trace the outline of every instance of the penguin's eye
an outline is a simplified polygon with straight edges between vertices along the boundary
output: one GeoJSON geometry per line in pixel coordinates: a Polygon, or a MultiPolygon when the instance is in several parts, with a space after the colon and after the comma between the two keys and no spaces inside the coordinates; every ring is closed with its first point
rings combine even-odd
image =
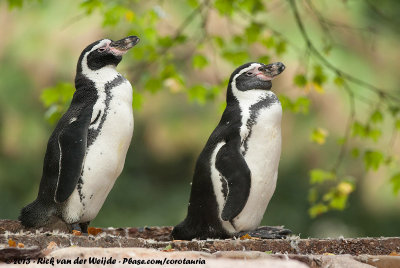
{"type": "Polygon", "coordinates": [[[263,71],[265,69],[263,67],[259,67],[258,70],[259,71],[263,71]]]}
{"type": "Polygon", "coordinates": [[[97,48],[98,52],[103,52],[107,49],[104,47],[99,48],[98,49],[97,48]]]}
{"type": "Polygon", "coordinates": [[[249,76],[253,76],[253,73],[251,72],[246,72],[246,75],[249,76]]]}

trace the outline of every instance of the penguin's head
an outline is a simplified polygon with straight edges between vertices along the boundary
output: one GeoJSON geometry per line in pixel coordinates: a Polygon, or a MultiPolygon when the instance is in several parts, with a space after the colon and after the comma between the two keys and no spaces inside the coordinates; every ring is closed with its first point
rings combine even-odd
{"type": "Polygon", "coordinates": [[[88,69],[88,71],[95,71],[100,69],[106,66],[110,66],[115,67],[119,64],[122,59],[122,56],[131,48],[137,44],[141,40],[136,36],[129,36],[117,41],[113,41],[109,39],[105,39],[99,40],[91,44],[84,49],[81,54],[79,59],[77,68],[77,72],[82,72],[82,70],[88,69]]]}
{"type": "Polygon", "coordinates": [[[261,63],[252,62],[243,65],[237,68],[232,74],[230,78],[229,84],[233,90],[243,91],[247,91],[255,89],[270,90],[272,85],[271,80],[278,75],[283,72],[285,68],[284,64],[280,62],[273,63],[266,65],[261,63]]]}

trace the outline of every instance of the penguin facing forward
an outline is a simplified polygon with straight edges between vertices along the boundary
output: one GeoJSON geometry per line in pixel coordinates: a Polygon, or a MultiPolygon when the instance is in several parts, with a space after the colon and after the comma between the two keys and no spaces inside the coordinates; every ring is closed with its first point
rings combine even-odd
{"type": "Polygon", "coordinates": [[[231,75],[227,90],[227,106],[218,125],[212,133],[198,159],[196,165],[193,179],[187,216],[184,221],[174,227],[171,235],[175,239],[183,240],[215,238],[227,238],[248,233],[252,236],[267,238],[281,238],[291,231],[278,227],[262,227],[258,228],[268,204],[275,190],[281,150],[281,124],[282,108],[277,96],[270,90],[272,85],[271,80],[286,68],[282,63],[278,62],[267,65],[260,63],[247,63],[237,68],[231,75]]]}
{"type": "Polygon", "coordinates": [[[50,222],[50,218],[54,216],[60,218],[74,229],[80,229],[86,233],[89,222],[96,217],[113,185],[123,168],[127,151],[130,144],[133,132],[132,91],[132,85],[116,69],[124,54],[139,42],[139,38],[135,36],[130,36],[117,41],[106,39],[97,41],[86,47],[81,54],[78,61],[75,82],[76,89],[69,108],[59,121],[49,139],[45,156],[42,176],[37,199],[22,209],[19,219],[25,227],[42,227],[50,222]]]}

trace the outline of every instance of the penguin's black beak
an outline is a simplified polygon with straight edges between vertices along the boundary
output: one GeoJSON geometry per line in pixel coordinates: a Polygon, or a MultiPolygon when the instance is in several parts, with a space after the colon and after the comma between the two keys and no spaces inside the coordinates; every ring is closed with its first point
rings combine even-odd
{"type": "Polygon", "coordinates": [[[283,72],[285,70],[285,66],[284,64],[280,62],[275,62],[277,63],[273,63],[266,65],[260,66],[258,69],[259,73],[258,77],[264,80],[271,80],[276,76],[283,72]]]}
{"type": "Polygon", "coordinates": [[[111,52],[116,55],[120,56],[124,54],[131,48],[137,44],[140,40],[137,36],[129,36],[117,41],[114,41],[109,44],[111,52]]]}

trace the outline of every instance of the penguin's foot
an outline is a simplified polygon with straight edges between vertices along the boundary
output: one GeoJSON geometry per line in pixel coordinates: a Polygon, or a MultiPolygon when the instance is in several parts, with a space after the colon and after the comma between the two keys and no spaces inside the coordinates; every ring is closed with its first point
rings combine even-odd
{"type": "Polygon", "coordinates": [[[81,227],[79,223],[74,223],[72,224],[71,225],[71,230],[75,230],[81,232],[82,232],[82,231],[81,227]]]}
{"type": "Polygon", "coordinates": [[[245,235],[248,234],[249,236],[264,239],[279,239],[286,238],[286,236],[292,233],[292,231],[279,226],[262,226],[253,231],[245,231],[239,232],[234,235],[236,237],[240,237],[245,235]]]}
{"type": "Polygon", "coordinates": [[[79,223],[79,225],[81,229],[82,233],[83,233],[87,234],[88,232],[88,227],[90,223],[90,220],[89,222],[79,223]]]}

